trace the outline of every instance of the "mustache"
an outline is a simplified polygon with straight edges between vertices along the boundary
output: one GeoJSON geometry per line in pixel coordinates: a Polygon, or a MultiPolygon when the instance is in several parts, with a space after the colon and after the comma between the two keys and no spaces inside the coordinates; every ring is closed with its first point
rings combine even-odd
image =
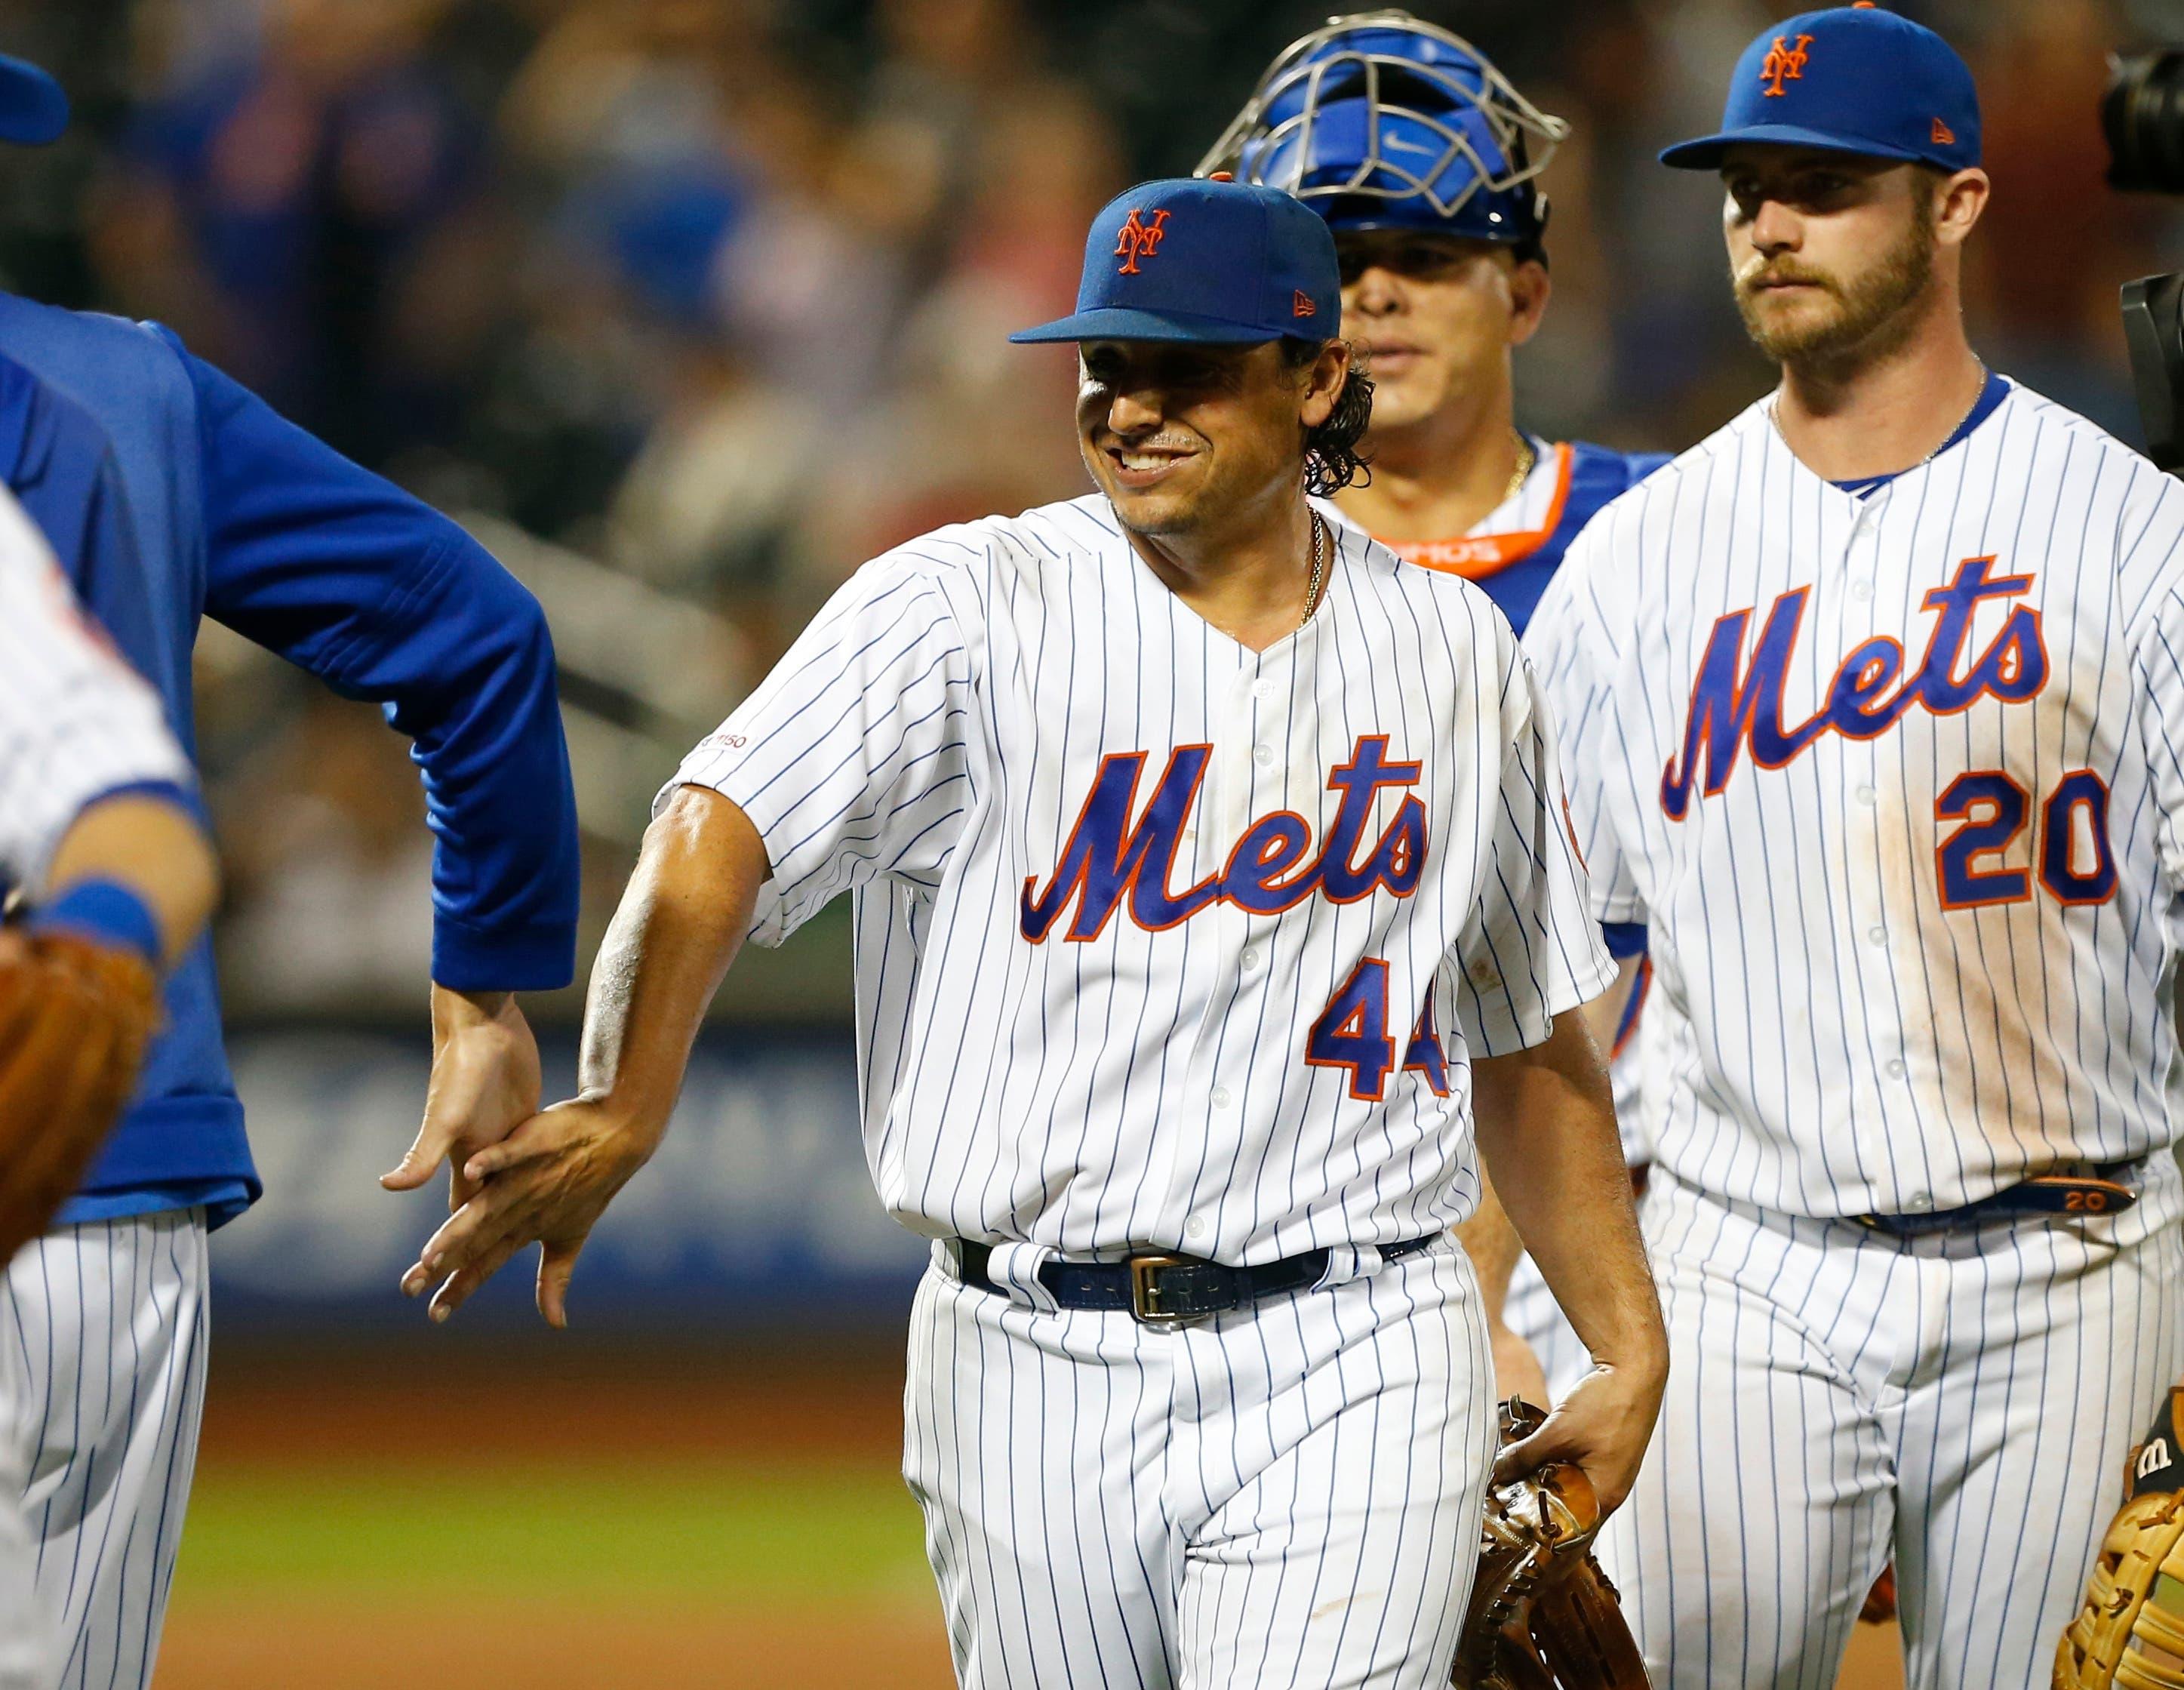
{"type": "Polygon", "coordinates": [[[1840,291],[1833,277],[1791,259],[1769,260],[1756,256],[1736,272],[1734,280],[1739,292],[1750,293],[1765,286],[1795,283],[1818,287],[1833,293],[1840,291]]]}

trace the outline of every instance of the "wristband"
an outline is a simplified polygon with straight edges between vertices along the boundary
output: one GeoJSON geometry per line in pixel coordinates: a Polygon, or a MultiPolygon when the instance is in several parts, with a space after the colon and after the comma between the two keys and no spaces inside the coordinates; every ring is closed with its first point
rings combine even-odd
{"type": "Polygon", "coordinates": [[[111,949],[134,951],[157,968],[162,962],[163,946],[159,925],[148,906],[136,891],[115,879],[94,878],[76,882],[58,898],[39,909],[27,923],[31,933],[65,933],[111,949]]]}

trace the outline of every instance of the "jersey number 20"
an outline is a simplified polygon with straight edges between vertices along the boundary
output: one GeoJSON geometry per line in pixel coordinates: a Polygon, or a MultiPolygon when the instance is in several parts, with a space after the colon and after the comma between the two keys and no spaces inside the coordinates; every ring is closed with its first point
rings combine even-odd
{"type": "MultiPolygon", "coordinates": [[[[2005,852],[2025,827],[2031,800],[2023,787],[2005,772],[1992,770],[1967,772],[1953,780],[1936,801],[1937,820],[1960,820],[1962,824],[1939,843],[1936,857],[1942,907],[1951,911],[2025,901],[2032,897],[2030,870],[1980,865],[1979,859],[2005,852]]],[[[2063,775],[2042,806],[2036,853],[2040,884],[2052,896],[2065,905],[2098,904],[2114,895],[2118,878],[2108,834],[2108,789],[2093,770],[2080,769],[2063,775]],[[2081,867],[2076,832],[2081,814],[2090,834],[2092,862],[2081,867]]]]}

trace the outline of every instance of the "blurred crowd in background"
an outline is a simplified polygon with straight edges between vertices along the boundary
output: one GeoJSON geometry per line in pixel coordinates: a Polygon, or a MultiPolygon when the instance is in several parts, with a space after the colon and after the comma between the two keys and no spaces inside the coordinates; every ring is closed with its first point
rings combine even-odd
{"type": "MultiPolygon", "coordinates": [[[[1008,346],[1006,332],[1068,307],[1090,215],[1131,181],[1189,171],[1281,45],[1326,15],[1323,0],[0,0],[0,44],[53,68],[75,96],[78,124],[56,149],[0,154],[0,284],[34,297],[159,319],[300,422],[469,523],[543,599],[556,627],[587,844],[588,930],[595,935],[627,872],[654,787],[764,670],[847,572],[890,544],[946,522],[1075,495],[1089,484],[1072,444],[1068,353],[1008,346]]],[[[1520,420],[1540,432],[1668,449],[1688,445],[1761,392],[1770,372],[1744,344],[1724,286],[1715,192],[1652,162],[1659,145],[1713,125],[1734,56],[1759,27],[1797,8],[1759,0],[1421,0],[1411,9],[1469,37],[1574,134],[1547,174],[1554,294],[1544,332],[1518,358],[1520,420]]],[[[373,711],[330,696],[237,641],[209,638],[202,665],[203,750],[233,882],[221,940],[234,1010],[417,1009],[426,970],[428,844],[413,770],[373,711]]],[[[2109,192],[2096,111],[2112,46],[2184,37],[2176,0],[1908,0],[1969,53],[1979,75],[1996,195],[1974,252],[1975,341],[1997,367],[2136,438],[2115,295],[2122,279],[2184,264],[2184,231],[2168,205],[2109,192]]]]}

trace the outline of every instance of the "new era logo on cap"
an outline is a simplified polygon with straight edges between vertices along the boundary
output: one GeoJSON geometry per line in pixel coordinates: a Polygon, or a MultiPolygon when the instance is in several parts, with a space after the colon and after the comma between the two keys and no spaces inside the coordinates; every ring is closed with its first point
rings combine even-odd
{"type": "Polygon", "coordinates": [[[1308,318],[1315,315],[1317,308],[1312,298],[1301,290],[1294,290],[1292,313],[1296,318],[1308,318]]]}
{"type": "Polygon", "coordinates": [[[1931,120],[1930,139],[1936,145],[1944,146],[1956,144],[1957,136],[1941,118],[1937,116],[1931,120]]]}

